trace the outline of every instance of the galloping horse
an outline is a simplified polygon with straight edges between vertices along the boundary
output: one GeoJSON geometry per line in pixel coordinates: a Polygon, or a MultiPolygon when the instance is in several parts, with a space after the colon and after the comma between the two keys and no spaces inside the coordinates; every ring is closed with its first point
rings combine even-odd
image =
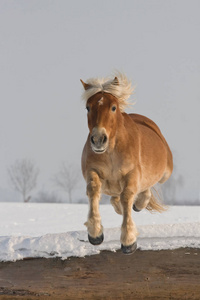
{"type": "Polygon", "coordinates": [[[87,193],[89,200],[89,210],[88,219],[85,224],[87,228],[89,242],[94,245],[98,245],[102,243],[104,238],[99,209],[99,204],[101,193],[103,193],[111,196],[111,203],[117,213],[123,215],[123,220],[121,230],[121,248],[124,254],[131,254],[136,250],[137,246],[136,240],[138,233],[131,214],[132,208],[138,212],[145,208],[152,210],[162,211],[164,208],[153,195],[151,189],[156,183],[164,183],[171,175],[173,168],[173,161],[172,154],[168,145],[159,128],[153,121],[146,117],[138,114],[128,114],[124,112],[124,108],[129,104],[128,99],[132,93],[133,89],[130,82],[125,75],[118,73],[116,77],[112,80],[104,79],[90,79],[86,83],[81,80],[84,88],[83,98],[86,103],[86,108],[88,112],[88,120],[89,134],[82,155],[82,172],[87,184],[87,193]]]}

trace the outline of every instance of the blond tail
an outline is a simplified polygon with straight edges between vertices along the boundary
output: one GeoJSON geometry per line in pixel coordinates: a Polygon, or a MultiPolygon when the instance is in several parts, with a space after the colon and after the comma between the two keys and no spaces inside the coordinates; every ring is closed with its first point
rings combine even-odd
{"type": "Polygon", "coordinates": [[[149,202],[146,208],[148,210],[151,212],[155,212],[156,211],[161,213],[167,210],[168,208],[168,206],[164,205],[161,201],[161,196],[157,189],[158,188],[152,187],[151,192],[151,197],[149,202]]]}

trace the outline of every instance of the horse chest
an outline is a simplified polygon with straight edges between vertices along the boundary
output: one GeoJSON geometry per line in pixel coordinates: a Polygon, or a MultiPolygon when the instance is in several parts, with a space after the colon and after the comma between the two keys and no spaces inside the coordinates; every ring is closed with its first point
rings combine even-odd
{"type": "Polygon", "coordinates": [[[100,172],[98,172],[102,175],[100,176],[102,185],[102,193],[112,196],[120,196],[124,188],[125,180],[125,176],[129,170],[127,170],[122,163],[119,163],[119,159],[116,159],[116,157],[109,157],[105,164],[104,162],[103,168],[100,168],[100,172]]]}
{"type": "Polygon", "coordinates": [[[119,196],[121,193],[123,189],[123,177],[120,170],[118,169],[112,169],[111,167],[104,178],[102,178],[102,192],[105,194],[113,196],[119,196]]]}
{"type": "Polygon", "coordinates": [[[121,193],[123,189],[122,182],[118,180],[103,180],[102,183],[102,192],[105,194],[112,196],[119,196],[121,193]]]}

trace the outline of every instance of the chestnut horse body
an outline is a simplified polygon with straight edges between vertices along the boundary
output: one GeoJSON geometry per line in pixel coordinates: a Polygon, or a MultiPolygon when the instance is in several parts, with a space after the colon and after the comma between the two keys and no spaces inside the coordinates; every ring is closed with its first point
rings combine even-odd
{"type": "Polygon", "coordinates": [[[171,175],[173,168],[173,163],[172,154],[168,145],[157,125],[152,121],[144,116],[136,114],[125,114],[124,109],[128,102],[127,100],[132,92],[131,84],[125,76],[119,73],[113,80],[102,80],[96,79],[91,80],[86,83],[82,82],[85,89],[83,96],[86,102],[86,107],[88,111],[88,119],[89,135],[83,150],[82,157],[82,172],[87,184],[87,193],[89,200],[89,210],[88,219],[85,224],[88,230],[88,237],[91,244],[98,245],[103,241],[103,228],[99,211],[99,204],[101,193],[111,196],[111,203],[118,214],[122,214],[123,218],[121,230],[121,245],[122,251],[126,254],[133,253],[136,249],[137,230],[132,218],[132,207],[135,211],[139,211],[144,208],[162,211],[163,207],[158,202],[153,195],[151,189],[156,183],[164,183],[171,175]]]}

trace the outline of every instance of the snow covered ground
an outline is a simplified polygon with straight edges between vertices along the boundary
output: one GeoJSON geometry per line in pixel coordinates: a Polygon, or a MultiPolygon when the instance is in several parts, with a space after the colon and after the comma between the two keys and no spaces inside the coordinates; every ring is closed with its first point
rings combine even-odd
{"type": "MultiPolygon", "coordinates": [[[[120,248],[120,226],[122,221],[122,217],[116,214],[111,205],[101,205],[100,210],[105,238],[103,243],[99,246],[93,246],[88,242],[86,229],[83,225],[87,218],[88,206],[83,204],[68,204],[6,203],[0,203],[0,210],[1,214],[0,223],[0,261],[13,261],[29,257],[59,257],[65,259],[71,256],[77,256],[81,257],[98,253],[102,250],[106,250],[115,251],[120,248]]],[[[133,212],[132,214],[139,232],[138,243],[138,248],[145,250],[173,249],[181,247],[189,247],[200,248],[200,206],[170,206],[168,211],[161,214],[157,213],[152,214],[147,211],[143,211],[139,213],[133,212]]]]}

